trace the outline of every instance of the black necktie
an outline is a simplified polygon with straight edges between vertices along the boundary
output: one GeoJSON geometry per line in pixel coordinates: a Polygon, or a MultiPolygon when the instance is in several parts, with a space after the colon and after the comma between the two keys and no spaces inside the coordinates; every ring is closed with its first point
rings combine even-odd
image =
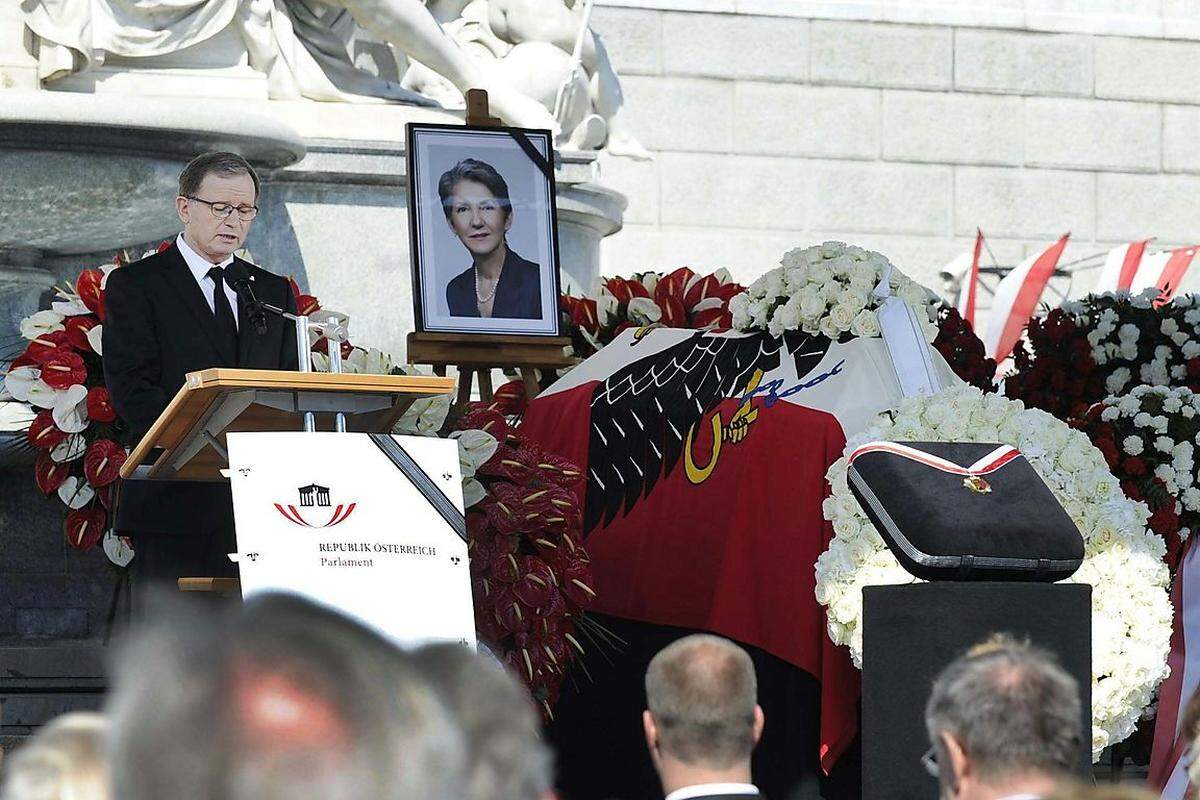
{"type": "Polygon", "coordinates": [[[219,343],[223,352],[236,361],[238,346],[238,331],[233,310],[224,289],[223,270],[221,266],[213,266],[206,275],[214,281],[214,314],[220,339],[219,343]]]}

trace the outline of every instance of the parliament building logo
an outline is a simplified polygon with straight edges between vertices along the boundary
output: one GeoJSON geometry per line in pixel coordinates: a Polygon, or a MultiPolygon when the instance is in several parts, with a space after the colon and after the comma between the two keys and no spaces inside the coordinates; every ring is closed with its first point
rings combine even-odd
{"type": "Polygon", "coordinates": [[[310,528],[327,528],[336,526],[345,521],[355,510],[357,503],[353,502],[334,505],[331,500],[329,487],[314,484],[298,487],[299,505],[274,503],[274,507],[290,522],[298,526],[310,528]],[[305,518],[305,514],[315,519],[325,516],[327,512],[329,516],[324,523],[317,523],[305,518]],[[332,511],[324,511],[332,508],[332,511]]]}

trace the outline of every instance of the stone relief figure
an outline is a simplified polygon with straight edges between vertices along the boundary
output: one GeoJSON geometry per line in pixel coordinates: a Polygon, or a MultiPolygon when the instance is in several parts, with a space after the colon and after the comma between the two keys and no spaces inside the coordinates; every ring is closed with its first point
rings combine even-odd
{"type": "Polygon", "coordinates": [[[267,77],[269,95],[276,99],[306,98],[325,101],[394,101],[422,105],[459,105],[466,88],[487,89],[492,111],[511,125],[553,129],[567,143],[587,150],[607,145],[613,153],[648,158],[646,151],[622,128],[620,84],[599,38],[589,30],[585,34],[573,101],[555,120],[554,99],[569,71],[576,37],[580,32],[581,0],[431,0],[428,8],[419,0],[20,0],[26,23],[36,39],[40,78],[47,83],[100,66],[112,55],[124,60],[168,55],[208,41],[231,27],[241,36],[249,65],[267,77]],[[389,46],[398,63],[397,80],[357,66],[346,47],[353,37],[372,38],[389,46]]]}

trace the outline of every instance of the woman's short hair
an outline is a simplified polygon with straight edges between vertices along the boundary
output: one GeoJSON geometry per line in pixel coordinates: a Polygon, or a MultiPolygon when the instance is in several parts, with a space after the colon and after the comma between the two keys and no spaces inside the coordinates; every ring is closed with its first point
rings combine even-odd
{"type": "Polygon", "coordinates": [[[108,800],[110,768],[107,755],[108,723],[101,715],[91,712],[75,712],[59,717],[40,730],[29,742],[12,754],[5,765],[3,783],[0,787],[0,795],[7,800],[48,800],[62,798],[77,800],[108,800]]]}
{"type": "Polygon", "coordinates": [[[438,182],[438,191],[445,216],[449,221],[451,213],[451,200],[455,186],[459,181],[468,180],[484,185],[499,201],[506,216],[511,212],[511,203],[507,184],[501,175],[488,163],[471,158],[467,158],[460,161],[450,169],[443,173],[438,182]]]}

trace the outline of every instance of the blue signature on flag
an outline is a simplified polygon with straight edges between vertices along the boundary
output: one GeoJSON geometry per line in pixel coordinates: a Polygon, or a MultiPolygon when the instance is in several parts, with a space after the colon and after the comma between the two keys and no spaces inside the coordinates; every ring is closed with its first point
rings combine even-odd
{"type": "Polygon", "coordinates": [[[794,385],[782,390],[785,381],[781,378],[761,384],[741,397],[740,402],[744,403],[756,396],[764,396],[764,407],[770,408],[778,401],[792,396],[800,392],[814,387],[836,375],[841,374],[845,359],[843,359],[827,371],[816,376],[811,379],[794,385]]]}

